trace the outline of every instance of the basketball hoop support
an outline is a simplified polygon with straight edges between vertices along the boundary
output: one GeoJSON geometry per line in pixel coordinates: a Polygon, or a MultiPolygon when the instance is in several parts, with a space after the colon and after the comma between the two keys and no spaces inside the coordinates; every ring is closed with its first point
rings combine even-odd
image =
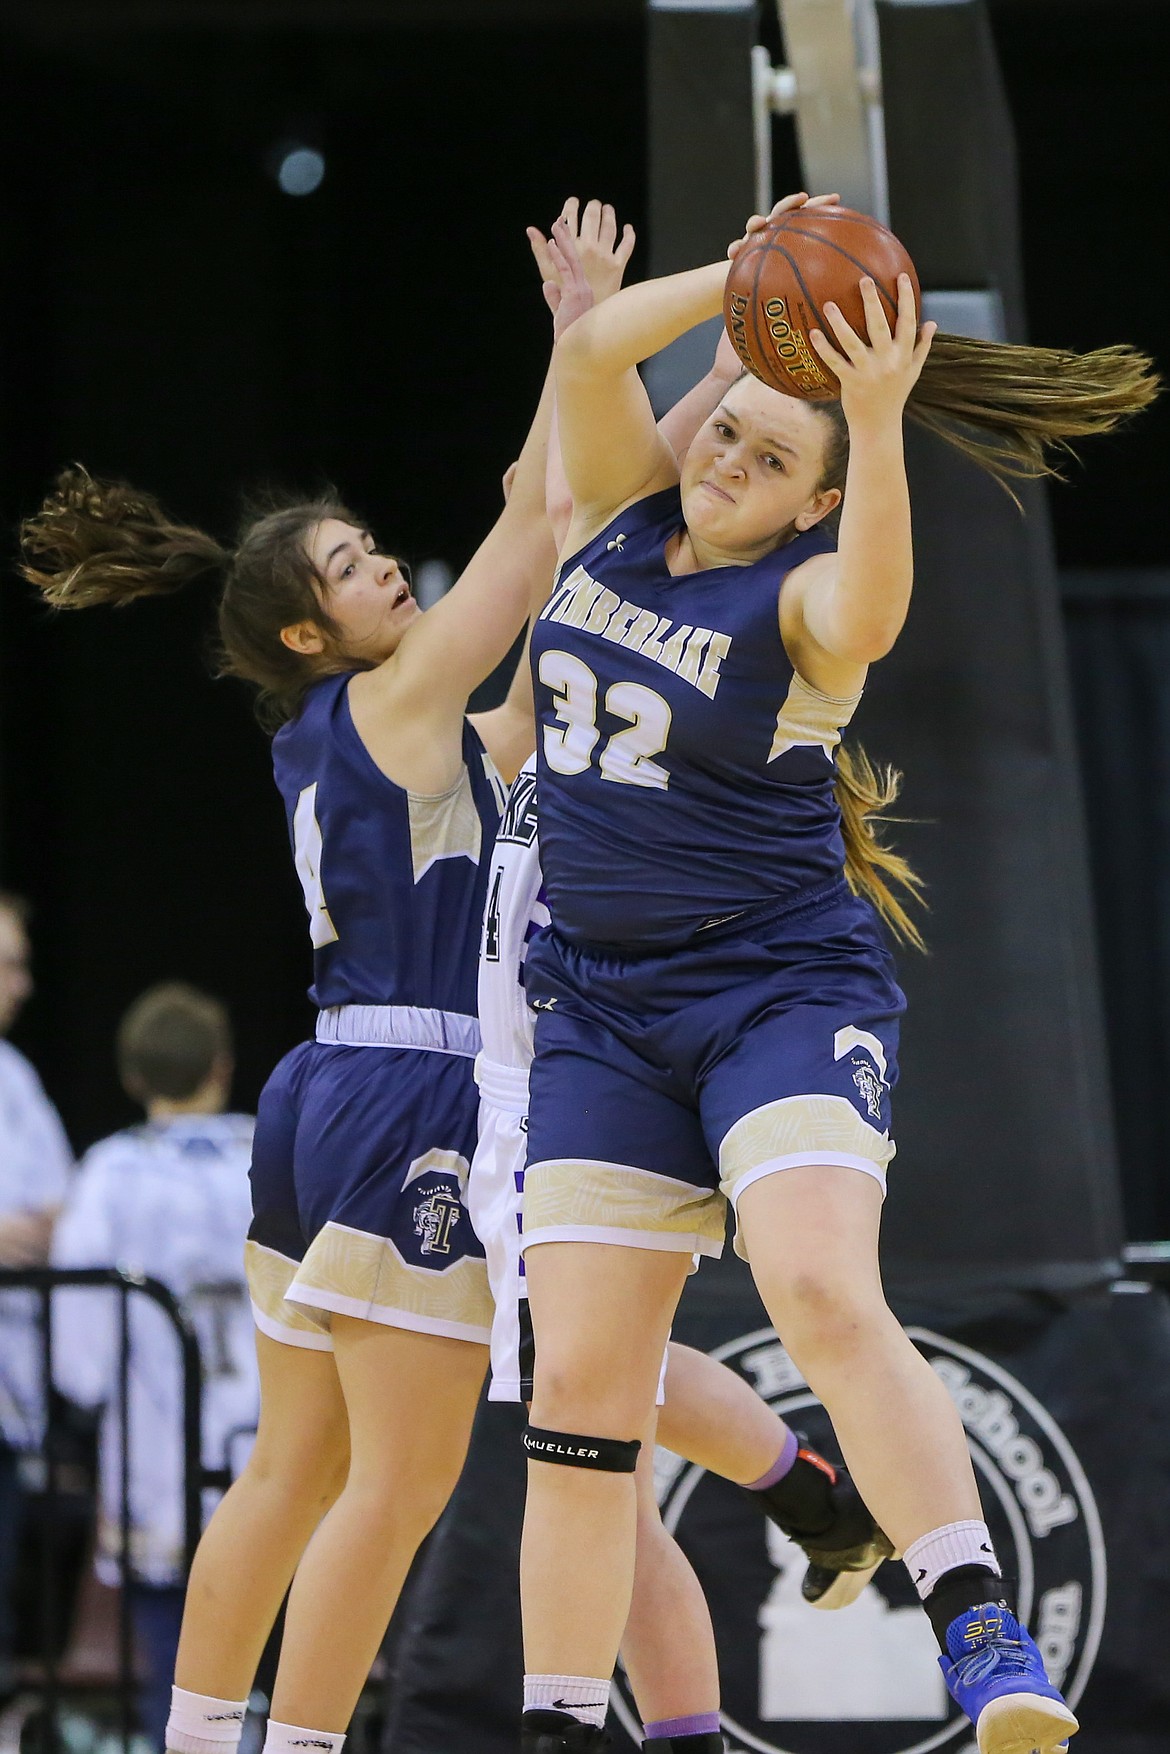
{"type": "Polygon", "coordinates": [[[879,40],[874,0],[777,0],[787,66],[773,67],[766,47],[756,46],[751,57],[757,211],[768,212],[773,200],[771,169],[771,119],[774,114],[793,114],[803,174],[810,192],[837,191],[844,203],[888,223],[889,209],[882,103],[879,40]]]}

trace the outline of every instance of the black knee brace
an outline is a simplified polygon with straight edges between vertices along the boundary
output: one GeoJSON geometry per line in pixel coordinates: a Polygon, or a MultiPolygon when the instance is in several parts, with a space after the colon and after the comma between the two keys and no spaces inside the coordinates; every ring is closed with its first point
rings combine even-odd
{"type": "Polygon", "coordinates": [[[640,1440],[626,1441],[603,1437],[580,1436],[537,1428],[529,1424],[523,1433],[522,1442],[525,1453],[529,1459],[588,1469],[618,1473],[634,1473],[641,1445],[640,1440]]]}

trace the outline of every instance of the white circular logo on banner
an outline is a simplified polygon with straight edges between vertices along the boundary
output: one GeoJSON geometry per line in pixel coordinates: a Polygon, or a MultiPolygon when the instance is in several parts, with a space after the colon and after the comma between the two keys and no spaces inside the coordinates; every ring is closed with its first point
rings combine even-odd
{"type": "MultiPolygon", "coordinates": [[[[811,1609],[800,1594],[806,1561],[801,1550],[750,1506],[740,1490],[661,1449],[656,1460],[663,1523],[678,1537],[706,1590],[715,1630],[723,1689],[723,1725],[732,1754],[977,1754],[973,1731],[946,1693],[932,1630],[901,1562],[886,1563],[852,1606],[832,1613],[811,1609]]],[[[1024,1386],[985,1355],[927,1330],[910,1328],[911,1337],[948,1389],[963,1420],[993,1539],[1005,1571],[1016,1579],[1020,1619],[1028,1624],[1043,1654],[1049,1676],[1074,1707],[1087,1682],[1098,1649],[1105,1608],[1105,1553],[1097,1507],[1078,1457],[1053,1418],[1024,1386]]],[[[817,1447],[835,1451],[827,1416],[770,1328],[735,1339],[714,1352],[817,1447]]],[[[619,1669],[614,1691],[614,1711],[638,1746],[641,1730],[629,1685],[619,1669]]]]}

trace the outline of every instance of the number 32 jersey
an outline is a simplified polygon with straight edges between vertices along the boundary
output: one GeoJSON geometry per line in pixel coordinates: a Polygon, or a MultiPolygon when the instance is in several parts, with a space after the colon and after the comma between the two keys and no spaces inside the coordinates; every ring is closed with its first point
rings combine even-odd
{"type": "Polygon", "coordinates": [[[777,625],[779,592],[787,572],[833,545],[818,531],[806,532],[758,562],[671,576],[665,546],[684,524],[677,487],[630,505],[561,569],[549,602],[533,629],[531,648],[537,716],[541,859],[553,925],[570,942],[669,947],[736,915],[812,889],[840,875],[844,861],[840,814],[834,792],[834,751],[858,701],[824,697],[794,672],[777,625]]]}

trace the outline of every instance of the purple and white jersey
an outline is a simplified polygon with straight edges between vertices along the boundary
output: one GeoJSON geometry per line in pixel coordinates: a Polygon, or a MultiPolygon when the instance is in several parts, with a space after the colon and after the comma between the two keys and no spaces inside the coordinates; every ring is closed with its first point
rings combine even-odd
{"type": "Polygon", "coordinates": [[[536,755],[522,767],[508,795],[489,866],[488,888],[479,966],[478,1004],[484,1059],[526,1073],[533,1056],[534,1018],[527,1004],[522,983],[523,966],[530,940],[551,921],[544,894],[537,836],[536,755]]]}

